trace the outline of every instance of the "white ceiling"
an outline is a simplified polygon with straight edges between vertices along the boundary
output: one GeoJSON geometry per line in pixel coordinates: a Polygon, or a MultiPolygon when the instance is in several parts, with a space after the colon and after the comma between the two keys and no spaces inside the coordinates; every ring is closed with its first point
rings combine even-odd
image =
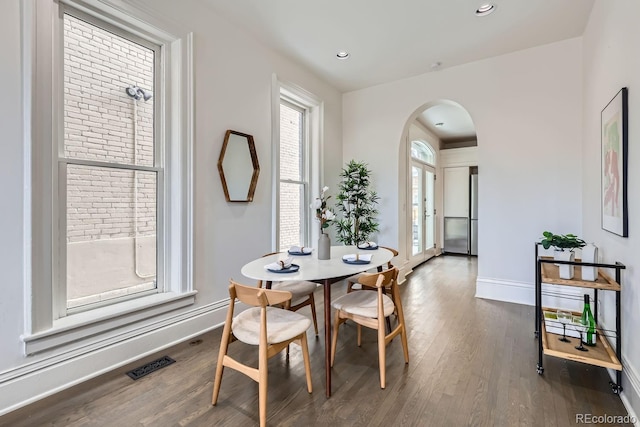
{"type": "Polygon", "coordinates": [[[437,72],[434,63],[442,63],[438,68],[442,69],[539,45],[581,36],[595,0],[495,0],[496,12],[484,17],[475,17],[475,10],[487,0],[237,0],[205,0],[220,15],[254,35],[257,40],[305,66],[343,92],[351,91],[429,72],[437,72]],[[344,60],[336,59],[336,53],[342,50],[350,52],[351,58],[344,60]]]}
{"type": "Polygon", "coordinates": [[[441,103],[428,108],[418,116],[417,120],[425,126],[442,141],[465,141],[474,140],[476,137],[475,127],[471,117],[467,111],[458,104],[441,103]]]}

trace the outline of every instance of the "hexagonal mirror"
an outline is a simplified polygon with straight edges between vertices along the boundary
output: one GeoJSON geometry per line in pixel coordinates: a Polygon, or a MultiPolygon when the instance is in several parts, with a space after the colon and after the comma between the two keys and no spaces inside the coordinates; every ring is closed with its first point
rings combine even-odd
{"type": "Polygon", "coordinates": [[[218,168],[225,196],[228,202],[252,202],[259,173],[259,165],[254,142],[253,136],[243,133],[227,129],[218,162],[218,168]]]}

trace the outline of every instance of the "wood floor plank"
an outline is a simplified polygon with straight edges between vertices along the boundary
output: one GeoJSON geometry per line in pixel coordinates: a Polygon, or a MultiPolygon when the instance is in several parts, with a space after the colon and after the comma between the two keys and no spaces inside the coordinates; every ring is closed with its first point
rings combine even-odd
{"type": "MultiPolygon", "coordinates": [[[[282,426],[562,426],[576,426],[576,414],[628,415],[619,398],[610,391],[607,370],[570,361],[545,356],[543,376],[536,373],[537,341],[533,333],[533,307],[475,298],[476,259],[456,256],[440,256],[416,268],[401,287],[409,345],[410,363],[405,365],[400,339],[394,339],[387,349],[387,387],[380,390],[375,331],[364,330],[362,347],[356,346],[356,327],[348,322],[341,326],[333,375],[333,395],[328,400],[324,393],[324,343],[311,332],[308,336],[314,392],[310,395],[306,389],[303,364],[299,347],[292,345],[289,361],[282,354],[269,360],[268,424],[282,426]]],[[[245,426],[258,424],[257,386],[252,380],[230,369],[225,369],[217,407],[210,404],[215,366],[221,333],[219,329],[182,344],[64,391],[1,417],[0,426],[22,427],[43,426],[77,427],[94,426],[128,427],[133,426],[245,426]],[[174,358],[177,362],[133,382],[124,372],[164,355],[174,358]]],[[[231,345],[232,355],[247,363],[257,364],[256,349],[238,342],[231,345]]],[[[320,288],[316,294],[317,311],[322,312],[322,292],[320,288]]],[[[336,285],[331,289],[334,298],[344,293],[344,287],[336,285]]],[[[300,313],[311,315],[306,306],[300,313]]]]}

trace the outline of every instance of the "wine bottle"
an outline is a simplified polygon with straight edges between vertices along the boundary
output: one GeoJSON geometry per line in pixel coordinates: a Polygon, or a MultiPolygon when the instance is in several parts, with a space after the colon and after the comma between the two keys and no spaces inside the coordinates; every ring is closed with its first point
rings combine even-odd
{"type": "Polygon", "coordinates": [[[590,307],[590,300],[588,294],[584,294],[584,306],[581,318],[583,324],[588,324],[585,337],[584,344],[590,346],[596,346],[596,325],[595,320],[590,307]]]}

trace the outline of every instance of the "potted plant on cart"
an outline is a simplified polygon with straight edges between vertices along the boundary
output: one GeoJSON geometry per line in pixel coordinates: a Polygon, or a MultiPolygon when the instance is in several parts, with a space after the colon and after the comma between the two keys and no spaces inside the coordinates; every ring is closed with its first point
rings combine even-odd
{"type": "MultiPolygon", "coordinates": [[[[575,261],[575,255],[574,250],[585,246],[586,242],[573,234],[555,234],[548,231],[543,231],[543,237],[540,242],[545,250],[546,249],[554,248],[554,259],[561,261],[575,261]]],[[[564,264],[558,264],[559,268],[559,277],[563,279],[572,279],[574,274],[574,265],[564,264]]]]}

